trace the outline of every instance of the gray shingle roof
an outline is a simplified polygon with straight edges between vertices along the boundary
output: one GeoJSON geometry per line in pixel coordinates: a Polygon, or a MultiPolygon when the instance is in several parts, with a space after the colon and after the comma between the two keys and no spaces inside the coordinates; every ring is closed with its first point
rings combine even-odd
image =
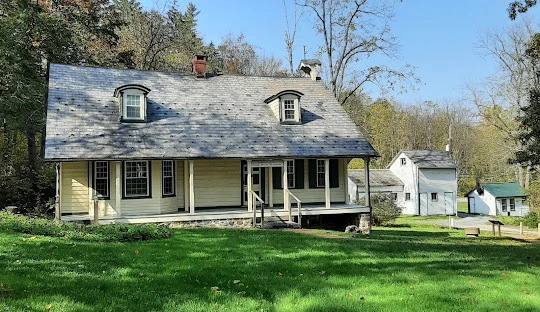
{"type": "MultiPolygon", "coordinates": [[[[370,182],[370,186],[404,186],[403,182],[389,170],[385,169],[381,169],[379,170],[370,170],[369,173],[370,182]]],[[[358,186],[365,186],[365,174],[364,170],[348,170],[348,175],[351,180],[358,186]]]]}
{"type": "Polygon", "coordinates": [[[202,158],[261,158],[284,157],[346,157],[379,156],[370,144],[359,132],[346,113],[321,81],[315,81],[305,78],[289,78],[234,76],[227,75],[203,78],[175,73],[129,70],[50,64],[45,156],[49,160],[103,159],[202,158]],[[140,84],[152,90],[148,93],[147,123],[119,123],[119,103],[113,95],[116,88],[128,84],[140,84]],[[300,99],[301,107],[302,125],[281,125],[264,100],[284,90],[295,90],[304,94],[300,99]]]}
{"type": "Polygon", "coordinates": [[[403,153],[414,163],[420,168],[457,168],[455,162],[448,156],[446,152],[442,151],[416,150],[407,150],[405,151],[400,151],[403,153]]]}

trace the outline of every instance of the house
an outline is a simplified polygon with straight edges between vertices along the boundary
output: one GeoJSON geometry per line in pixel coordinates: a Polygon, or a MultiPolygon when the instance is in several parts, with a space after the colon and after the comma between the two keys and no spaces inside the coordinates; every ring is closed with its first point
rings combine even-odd
{"type": "MultiPolygon", "coordinates": [[[[404,183],[388,169],[383,169],[373,170],[369,170],[369,185],[371,194],[386,194],[392,197],[394,201],[398,202],[398,198],[403,198],[404,183]]],[[[349,181],[348,183],[349,189],[348,193],[349,195],[349,202],[353,203],[359,200],[362,200],[365,195],[365,170],[351,169],[348,172],[349,181]]]]}
{"type": "Polygon", "coordinates": [[[457,167],[453,160],[443,151],[415,150],[405,150],[398,153],[388,166],[388,168],[397,178],[403,182],[403,196],[398,197],[398,206],[404,207],[403,214],[420,215],[453,215],[457,213],[457,167]]]}
{"type": "Polygon", "coordinates": [[[320,61],[302,60],[301,68],[307,77],[255,77],[232,75],[206,75],[206,56],[197,55],[192,60],[194,72],[188,74],[49,64],[45,159],[57,164],[57,194],[56,217],[65,221],[93,218],[95,202],[100,222],[146,222],[224,220],[232,222],[260,217],[262,202],[267,216],[293,218],[299,213],[306,215],[369,213],[369,205],[347,205],[348,191],[347,165],[352,158],[362,158],[367,162],[378,154],[357,129],[344,110],[316,74],[320,61]]]}
{"type": "Polygon", "coordinates": [[[524,192],[523,188],[517,183],[510,182],[512,183],[478,183],[477,187],[466,194],[468,201],[468,209],[469,213],[473,213],[497,216],[525,216],[529,211],[529,206],[523,203],[528,197],[524,192]]]}

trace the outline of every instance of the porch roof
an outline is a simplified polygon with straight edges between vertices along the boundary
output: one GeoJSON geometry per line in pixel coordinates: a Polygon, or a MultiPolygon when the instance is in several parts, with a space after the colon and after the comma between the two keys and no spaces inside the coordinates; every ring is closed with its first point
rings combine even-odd
{"type": "Polygon", "coordinates": [[[305,78],[269,77],[222,75],[203,78],[175,73],[61,65],[51,64],[49,70],[48,103],[45,148],[45,159],[58,161],[88,159],[174,159],[223,158],[350,157],[378,157],[377,153],[357,129],[346,113],[323,83],[305,78]],[[138,84],[150,89],[147,99],[147,123],[120,123],[119,118],[119,104],[113,93],[117,87],[130,84],[138,84]],[[305,94],[300,98],[302,125],[281,125],[264,100],[284,90],[293,90],[305,94]]]}

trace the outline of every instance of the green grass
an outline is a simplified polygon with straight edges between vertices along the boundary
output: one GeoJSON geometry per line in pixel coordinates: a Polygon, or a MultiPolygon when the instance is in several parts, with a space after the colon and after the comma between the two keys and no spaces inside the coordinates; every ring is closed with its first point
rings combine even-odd
{"type": "Polygon", "coordinates": [[[426,226],[402,224],[392,228],[376,228],[369,240],[357,235],[333,239],[281,231],[194,229],[175,230],[171,238],[153,241],[126,243],[80,242],[69,239],[0,232],[0,311],[507,311],[536,311],[540,305],[540,245],[504,238],[481,237],[477,239],[466,239],[461,231],[450,231],[426,226]]]}
{"type": "Polygon", "coordinates": [[[458,212],[464,213],[468,213],[468,203],[466,202],[458,202],[457,204],[457,208],[458,212]]]}

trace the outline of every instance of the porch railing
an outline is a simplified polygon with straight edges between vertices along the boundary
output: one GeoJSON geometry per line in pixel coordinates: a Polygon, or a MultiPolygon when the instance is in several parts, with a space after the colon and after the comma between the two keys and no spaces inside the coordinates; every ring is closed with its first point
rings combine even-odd
{"type": "Polygon", "coordinates": [[[264,225],[264,206],[265,202],[252,190],[251,191],[252,200],[253,222],[253,227],[256,227],[256,219],[257,205],[257,201],[261,203],[261,229],[264,225]]]}
{"type": "Polygon", "coordinates": [[[287,191],[289,198],[288,203],[288,207],[287,207],[289,215],[289,221],[292,221],[292,211],[291,207],[290,198],[291,197],[296,201],[298,210],[297,214],[297,218],[298,218],[297,222],[300,228],[301,228],[301,218],[302,220],[301,205],[302,201],[300,199],[287,189],[285,190],[287,191]]]}

